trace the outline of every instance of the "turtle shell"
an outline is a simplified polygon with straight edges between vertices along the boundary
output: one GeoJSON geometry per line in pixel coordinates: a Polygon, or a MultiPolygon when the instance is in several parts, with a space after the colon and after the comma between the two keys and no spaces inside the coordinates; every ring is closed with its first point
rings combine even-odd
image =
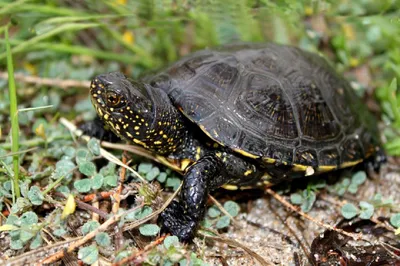
{"type": "Polygon", "coordinates": [[[203,50],[182,59],[153,78],[152,85],[161,87],[168,93],[173,102],[189,119],[195,123],[213,140],[247,157],[261,159],[267,163],[279,162],[300,167],[317,167],[321,171],[354,165],[374,153],[377,142],[376,122],[350,86],[321,56],[294,47],[274,44],[233,45],[214,50],[203,50]]]}

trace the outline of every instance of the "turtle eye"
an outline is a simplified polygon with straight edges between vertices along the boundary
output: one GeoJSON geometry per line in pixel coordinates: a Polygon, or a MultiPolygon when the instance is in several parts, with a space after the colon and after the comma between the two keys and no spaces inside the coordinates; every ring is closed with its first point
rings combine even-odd
{"type": "Polygon", "coordinates": [[[112,107],[116,107],[120,105],[121,102],[122,104],[122,99],[121,95],[118,94],[112,91],[106,93],[106,98],[107,104],[111,106],[112,107]]]}

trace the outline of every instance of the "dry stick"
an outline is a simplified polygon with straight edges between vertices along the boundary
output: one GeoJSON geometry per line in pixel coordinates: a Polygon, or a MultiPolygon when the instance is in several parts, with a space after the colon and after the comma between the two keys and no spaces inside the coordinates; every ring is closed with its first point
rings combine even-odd
{"type": "MultiPolygon", "coordinates": [[[[65,253],[69,253],[73,251],[77,248],[83,245],[87,242],[93,238],[100,232],[107,230],[109,226],[110,226],[116,222],[122,217],[130,212],[134,211],[142,206],[137,207],[132,209],[126,212],[113,216],[107,220],[101,225],[96,229],[85,236],[72,243],[67,249],[59,251],[54,254],[53,255],[42,260],[36,265],[40,265],[53,263],[57,261],[63,257],[65,253]]],[[[130,230],[146,222],[156,216],[160,214],[170,203],[180,190],[182,186],[182,182],[179,187],[169,199],[163,204],[161,208],[149,215],[142,219],[129,224],[123,226],[123,231],[130,230]]]]}
{"type": "Polygon", "coordinates": [[[34,261],[36,261],[46,256],[50,256],[56,252],[67,247],[70,243],[78,240],[82,237],[78,237],[76,238],[71,239],[64,241],[55,243],[51,245],[39,248],[22,254],[6,261],[2,261],[0,260],[1,265],[16,266],[25,265],[29,265],[34,261]]]}
{"type": "Polygon", "coordinates": [[[116,149],[124,151],[127,151],[142,157],[161,163],[162,162],[158,161],[156,157],[152,155],[149,151],[145,150],[145,149],[138,146],[129,145],[125,144],[115,143],[104,141],[101,142],[101,143],[103,147],[108,148],[116,149]]]}
{"type": "Polygon", "coordinates": [[[137,155],[142,157],[147,158],[156,162],[164,165],[169,168],[181,174],[182,174],[182,169],[166,160],[164,157],[156,155],[151,153],[147,150],[141,147],[127,144],[121,144],[102,141],[101,143],[102,147],[110,148],[130,152],[137,155]]]}
{"type": "MultiPolygon", "coordinates": [[[[53,87],[57,87],[65,89],[72,87],[85,88],[89,88],[90,86],[90,81],[67,80],[51,78],[43,78],[35,76],[28,76],[20,73],[16,73],[15,72],[14,77],[17,81],[39,85],[49,86],[53,87]]],[[[8,80],[8,73],[4,72],[0,72],[0,79],[8,80]]]]}
{"type": "Polygon", "coordinates": [[[329,230],[332,230],[347,236],[350,237],[355,240],[363,240],[368,242],[368,240],[363,237],[362,233],[354,234],[356,233],[350,233],[336,227],[324,223],[319,220],[314,219],[314,218],[298,209],[287,201],[281,196],[269,188],[266,188],[265,191],[276,199],[280,202],[285,206],[290,209],[296,213],[297,213],[303,217],[319,225],[320,226],[329,230]]]}
{"type": "MultiPolygon", "coordinates": [[[[95,221],[99,222],[100,218],[99,220],[100,217],[98,213],[94,212],[92,214],[92,220],[95,221]]],[[[99,202],[92,202],[92,207],[98,209],[99,209],[99,202]]]]}
{"type": "Polygon", "coordinates": [[[268,262],[262,257],[252,250],[241,243],[232,239],[225,238],[216,236],[212,236],[204,233],[203,232],[199,232],[203,237],[211,239],[215,241],[217,241],[228,244],[228,245],[241,248],[245,251],[251,256],[255,258],[260,264],[264,266],[268,266],[273,265],[272,263],[268,262]]]}
{"type": "Polygon", "coordinates": [[[80,199],[84,202],[93,202],[102,200],[110,198],[112,196],[113,192],[109,191],[103,191],[103,192],[88,194],[89,195],[85,195],[80,199]]]}
{"type": "MultiPolygon", "coordinates": [[[[114,203],[112,207],[112,211],[114,215],[118,214],[119,206],[120,208],[121,195],[123,187],[123,184],[125,180],[126,172],[126,168],[122,167],[119,178],[119,182],[118,187],[113,195],[114,201],[114,203]]],[[[122,246],[123,242],[123,235],[118,225],[114,225],[114,229],[116,233],[114,238],[114,242],[116,247],[116,250],[120,250],[122,246]]],[[[127,159],[125,153],[123,153],[122,156],[122,163],[126,165],[127,165],[127,159]]]]}
{"type": "Polygon", "coordinates": [[[127,265],[125,264],[140,256],[154,247],[162,243],[164,240],[168,235],[166,235],[159,237],[159,238],[147,245],[141,250],[123,259],[122,260],[112,264],[112,266],[118,266],[127,265]]]}
{"type": "MultiPolygon", "coordinates": [[[[102,148],[100,148],[100,155],[111,162],[112,162],[127,169],[143,182],[143,183],[148,184],[148,181],[141,176],[134,170],[130,167],[124,164],[115,156],[109,152],[102,148]]],[[[82,134],[84,133],[80,130],[78,130],[76,126],[66,119],[62,117],[59,120],[61,124],[62,124],[70,130],[74,135],[79,137],[83,139],[88,142],[90,139],[90,137],[82,134]]]]}
{"type": "MultiPolygon", "coordinates": [[[[109,218],[109,214],[99,209],[78,199],[75,199],[75,201],[77,205],[80,209],[86,210],[95,213],[104,219],[105,219],[109,218]]],[[[59,192],[54,192],[54,195],[61,197],[65,199],[66,197],[63,193],[59,192]]]]}
{"type": "Polygon", "coordinates": [[[241,228],[241,226],[239,224],[226,210],[219,202],[218,200],[213,197],[214,196],[209,195],[209,197],[213,202],[221,211],[223,213],[227,216],[229,217],[233,224],[236,228],[241,228]]]}
{"type": "MultiPolygon", "coordinates": [[[[289,225],[279,214],[272,206],[269,198],[268,203],[268,205],[272,212],[284,225],[288,230],[290,234],[292,234],[296,240],[297,240],[301,247],[305,255],[308,257],[309,261],[311,261],[310,254],[310,252],[305,245],[294,231],[289,225]]],[[[306,244],[309,246],[307,242],[306,244]]]]}

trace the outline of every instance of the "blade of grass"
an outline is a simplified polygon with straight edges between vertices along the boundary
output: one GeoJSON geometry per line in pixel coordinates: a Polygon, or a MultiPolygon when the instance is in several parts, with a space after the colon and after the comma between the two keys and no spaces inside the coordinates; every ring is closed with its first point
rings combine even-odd
{"type": "Polygon", "coordinates": [[[53,6],[41,4],[28,4],[26,0],[21,0],[12,4],[8,3],[0,3],[0,15],[8,14],[12,14],[14,15],[20,12],[35,12],[45,14],[57,15],[68,16],[75,16],[80,14],[85,15],[85,13],[81,12],[76,9],[71,9],[65,8],[58,6],[53,6]]]}
{"type": "Polygon", "coordinates": [[[394,78],[389,86],[389,89],[388,94],[389,92],[388,99],[392,109],[395,121],[394,121],[395,123],[394,124],[398,127],[400,127],[400,116],[399,105],[397,101],[396,93],[397,89],[397,80],[398,79],[394,78]]]}
{"type": "Polygon", "coordinates": [[[110,35],[115,40],[119,42],[124,47],[140,57],[142,62],[144,66],[149,67],[154,66],[154,61],[150,55],[150,54],[140,47],[136,45],[131,44],[125,41],[122,36],[119,32],[111,29],[106,25],[101,25],[101,28],[110,35]]]}
{"type": "MultiPolygon", "coordinates": [[[[66,53],[92,56],[101,59],[117,61],[128,64],[138,64],[142,65],[140,57],[136,55],[132,55],[128,54],[108,52],[82,46],[65,44],[59,43],[41,42],[29,46],[25,48],[25,52],[27,51],[42,50],[48,50],[66,53]]],[[[11,44],[18,45],[24,42],[20,40],[10,40],[11,44]]],[[[0,44],[4,43],[4,40],[0,39],[0,44]]]]}
{"type": "Polygon", "coordinates": [[[0,15],[1,15],[13,12],[13,9],[19,6],[23,6],[27,0],[18,0],[20,1],[16,1],[13,3],[0,3],[0,7],[3,7],[0,10],[0,15]]]}
{"type": "Polygon", "coordinates": [[[19,147],[19,127],[17,107],[17,98],[15,82],[14,78],[14,74],[12,58],[10,43],[9,44],[8,28],[6,28],[5,31],[6,48],[7,62],[9,90],[10,108],[11,125],[12,139],[12,147],[11,149],[14,154],[13,157],[13,166],[14,170],[13,183],[13,200],[15,203],[15,197],[20,198],[19,179],[19,157],[18,153],[19,147]]]}
{"type": "MultiPolygon", "coordinates": [[[[59,27],[51,30],[43,34],[34,37],[28,40],[26,40],[15,47],[12,48],[11,52],[14,53],[25,51],[27,49],[32,45],[40,43],[40,41],[44,40],[60,33],[64,33],[68,31],[77,31],[92,27],[96,27],[99,25],[96,23],[84,23],[80,24],[76,23],[67,23],[59,27]]],[[[2,53],[1,55],[0,53],[0,60],[6,57],[6,53],[2,53]]]]}

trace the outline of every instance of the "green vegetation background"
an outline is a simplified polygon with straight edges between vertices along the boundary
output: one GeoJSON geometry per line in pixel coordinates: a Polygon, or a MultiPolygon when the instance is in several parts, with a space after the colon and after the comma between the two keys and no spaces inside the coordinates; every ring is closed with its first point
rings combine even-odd
{"type": "MultiPolygon", "coordinates": [[[[61,183],[63,189],[69,190],[73,174],[68,171],[77,165],[59,163],[79,156],[86,165],[78,170],[87,177],[96,172],[91,163],[91,153],[79,154],[79,149],[75,149],[70,134],[58,123],[58,118],[65,117],[79,123],[93,118],[95,113],[88,99],[88,88],[74,87],[65,88],[64,84],[42,85],[27,82],[22,78],[16,77],[16,99],[9,91],[10,85],[5,77],[8,70],[5,33],[9,32],[9,43],[14,65],[13,73],[52,79],[87,81],[97,74],[119,70],[129,76],[136,77],[146,71],[154,70],[195,50],[239,41],[252,42],[271,41],[299,46],[304,49],[324,54],[351,81],[354,88],[370,108],[380,119],[380,129],[384,146],[390,155],[400,155],[400,95],[397,81],[400,77],[400,0],[376,0],[304,1],[288,0],[284,1],[260,0],[153,0],[75,1],[71,0],[57,1],[0,0],[0,161],[4,167],[0,169],[0,195],[3,200],[19,185],[23,196],[31,192],[30,183],[41,183],[46,186],[45,194],[61,183]],[[11,138],[11,117],[19,119],[19,145],[12,149],[11,138]],[[35,152],[22,152],[14,161],[4,155],[17,150],[23,151],[39,147],[35,152]],[[14,183],[14,189],[9,179],[19,170],[20,182],[14,183]]],[[[37,194],[28,203],[21,201],[13,206],[16,214],[22,213],[41,201],[37,194]]],[[[105,174],[100,187],[114,187],[116,180],[105,174]]],[[[93,183],[75,187],[79,192],[96,188],[93,183]]],[[[25,242],[14,242],[15,250],[25,242]]],[[[19,192],[11,197],[14,203],[19,192]]]]}

